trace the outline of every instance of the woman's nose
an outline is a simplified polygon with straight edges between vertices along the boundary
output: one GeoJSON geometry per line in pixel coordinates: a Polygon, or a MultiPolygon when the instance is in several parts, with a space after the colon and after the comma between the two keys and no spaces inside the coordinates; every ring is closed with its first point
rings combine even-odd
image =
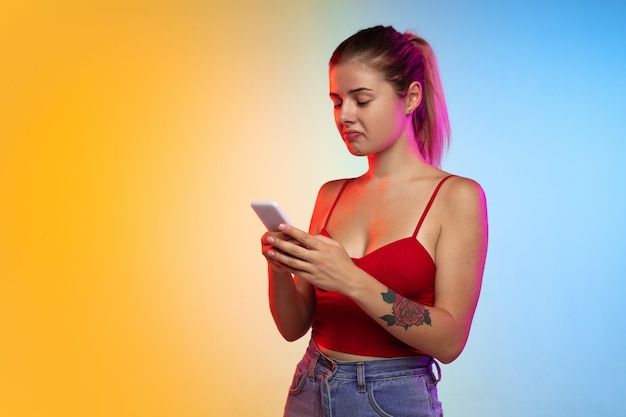
{"type": "Polygon", "coordinates": [[[349,123],[354,121],[354,112],[352,106],[350,106],[350,104],[344,102],[341,107],[339,111],[339,120],[342,124],[349,123]]]}

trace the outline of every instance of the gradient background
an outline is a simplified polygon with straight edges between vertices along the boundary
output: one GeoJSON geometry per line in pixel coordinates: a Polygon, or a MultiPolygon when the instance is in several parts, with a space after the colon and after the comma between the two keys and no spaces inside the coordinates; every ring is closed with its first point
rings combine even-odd
{"type": "Polygon", "coordinates": [[[336,44],[360,28],[382,23],[417,31],[432,43],[440,62],[453,130],[453,143],[443,168],[478,180],[486,190],[490,209],[491,239],[483,290],[467,349],[457,361],[444,367],[440,393],[447,416],[624,416],[625,335],[625,190],[626,4],[622,1],[309,1],[164,1],[86,2],[7,0],[0,3],[0,416],[280,416],[291,374],[307,340],[287,344],[276,331],[267,308],[265,262],[258,250],[263,228],[248,205],[252,199],[278,199],[295,223],[305,229],[319,185],[330,179],[361,174],[366,161],[349,156],[334,128],[327,84],[327,61],[336,44]]]}

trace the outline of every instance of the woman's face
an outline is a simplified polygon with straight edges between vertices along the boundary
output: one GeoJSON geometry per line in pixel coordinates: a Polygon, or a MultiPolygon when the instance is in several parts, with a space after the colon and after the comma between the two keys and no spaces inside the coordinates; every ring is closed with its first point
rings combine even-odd
{"type": "Polygon", "coordinates": [[[366,66],[356,61],[350,61],[335,66],[330,69],[330,97],[334,105],[334,116],[337,127],[350,152],[355,155],[370,155],[386,149],[395,143],[408,132],[412,132],[411,116],[407,112],[407,99],[398,97],[392,85],[381,76],[366,66]]]}

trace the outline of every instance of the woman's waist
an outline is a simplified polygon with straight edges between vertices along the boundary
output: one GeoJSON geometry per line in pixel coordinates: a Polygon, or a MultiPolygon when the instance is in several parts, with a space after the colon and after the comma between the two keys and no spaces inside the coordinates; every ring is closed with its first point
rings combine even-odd
{"type": "Polygon", "coordinates": [[[319,326],[319,323],[314,323],[312,331],[312,337],[322,353],[331,358],[342,361],[369,361],[394,358],[427,356],[427,354],[397,339],[379,325],[372,327],[354,324],[350,327],[330,326],[319,326]]]}
{"type": "Polygon", "coordinates": [[[322,354],[329,358],[337,361],[352,362],[361,362],[378,360],[389,359],[384,357],[362,355],[339,351],[331,349],[317,343],[317,347],[322,354]]]}
{"type": "Polygon", "coordinates": [[[434,361],[432,357],[428,356],[415,356],[390,358],[384,357],[374,357],[359,355],[353,355],[340,352],[338,356],[343,359],[327,355],[324,351],[333,354],[332,350],[321,348],[312,339],[308,351],[310,356],[317,366],[327,370],[321,372],[331,372],[337,377],[343,375],[348,378],[352,378],[358,372],[363,372],[370,377],[385,376],[387,377],[394,376],[420,375],[431,371],[431,366],[434,361]]]}
{"type": "Polygon", "coordinates": [[[319,343],[316,339],[312,339],[311,343],[317,352],[329,359],[337,363],[369,363],[387,361],[399,364],[403,362],[402,366],[410,365],[411,366],[425,366],[432,362],[433,358],[428,355],[420,354],[401,356],[374,356],[348,352],[331,349],[319,343]]]}

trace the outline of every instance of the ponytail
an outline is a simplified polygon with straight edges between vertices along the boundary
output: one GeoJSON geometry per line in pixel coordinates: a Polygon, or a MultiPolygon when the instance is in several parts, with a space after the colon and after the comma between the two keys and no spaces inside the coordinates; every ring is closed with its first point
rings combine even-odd
{"type": "Polygon", "coordinates": [[[413,127],[420,143],[420,149],[425,159],[432,165],[439,167],[444,153],[448,149],[451,133],[447,109],[436,57],[429,43],[422,38],[410,33],[405,33],[405,37],[420,50],[424,68],[424,73],[422,89],[422,103],[413,115],[413,127]]]}

